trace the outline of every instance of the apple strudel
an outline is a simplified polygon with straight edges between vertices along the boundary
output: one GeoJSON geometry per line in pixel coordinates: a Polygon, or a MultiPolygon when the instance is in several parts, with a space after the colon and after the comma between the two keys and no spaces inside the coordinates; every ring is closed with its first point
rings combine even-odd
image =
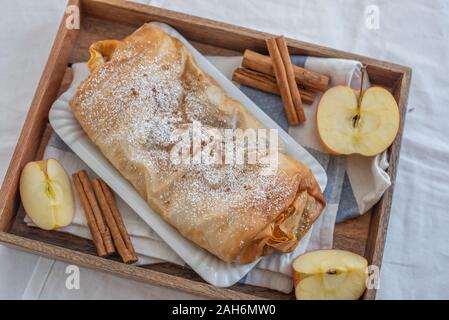
{"type": "MultiPolygon", "coordinates": [[[[146,23],[124,40],[107,40],[95,42],[89,49],[91,57],[88,63],[90,76],[81,83],[71,103],[72,110],[83,129],[110,162],[134,187],[152,209],[187,238],[226,262],[248,263],[275,250],[283,252],[291,252],[323,210],[325,203],[319,186],[309,168],[279,150],[276,170],[270,174],[264,173],[265,165],[259,163],[253,164],[186,162],[174,163],[171,156],[173,148],[179,141],[179,135],[175,134],[181,129],[191,128],[192,123],[200,123],[203,127],[221,132],[227,129],[260,129],[264,126],[237,101],[228,96],[220,86],[197,66],[187,47],[177,39],[146,23]]],[[[189,148],[189,155],[195,155],[194,148],[189,148]]]]}

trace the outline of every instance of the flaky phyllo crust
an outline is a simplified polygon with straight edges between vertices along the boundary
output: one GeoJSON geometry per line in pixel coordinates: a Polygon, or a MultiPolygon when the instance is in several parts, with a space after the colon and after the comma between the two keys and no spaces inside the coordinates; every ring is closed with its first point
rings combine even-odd
{"type": "Polygon", "coordinates": [[[262,124],[255,118],[237,101],[229,97],[217,83],[197,66],[188,49],[178,40],[150,25],[146,24],[122,41],[108,40],[93,43],[89,50],[91,57],[88,63],[91,74],[79,87],[71,103],[74,114],[88,136],[114,166],[134,187],[152,209],[187,238],[226,262],[248,263],[275,250],[283,252],[291,252],[323,210],[325,203],[319,187],[309,168],[280,151],[278,170],[272,175],[261,174],[262,165],[194,164],[175,165],[170,159],[170,150],[176,142],[173,137],[173,132],[196,121],[207,127],[220,129],[233,128],[263,128],[262,124]]]}

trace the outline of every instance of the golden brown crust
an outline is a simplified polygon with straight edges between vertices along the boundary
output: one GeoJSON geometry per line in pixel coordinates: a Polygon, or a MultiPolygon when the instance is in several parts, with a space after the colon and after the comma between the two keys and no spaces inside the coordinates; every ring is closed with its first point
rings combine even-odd
{"type": "Polygon", "coordinates": [[[198,68],[188,49],[178,40],[149,25],[145,25],[122,41],[107,40],[94,43],[90,48],[91,58],[88,64],[91,74],[80,86],[71,103],[74,114],[89,137],[100,149],[105,156],[124,177],[129,180],[138,192],[157,213],[187,238],[227,262],[248,263],[274,249],[284,252],[292,251],[313,222],[320,214],[325,204],[319,187],[310,169],[280,151],[278,171],[272,175],[263,175],[261,165],[174,165],[168,157],[174,144],[173,132],[195,122],[200,122],[204,127],[220,130],[236,127],[242,129],[264,127],[239,102],[229,97],[214,80],[198,68]]]}

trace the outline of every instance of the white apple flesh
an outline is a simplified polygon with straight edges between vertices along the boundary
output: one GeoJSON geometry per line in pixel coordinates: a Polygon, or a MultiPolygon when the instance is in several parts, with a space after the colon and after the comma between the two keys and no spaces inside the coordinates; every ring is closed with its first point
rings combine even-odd
{"type": "Polygon", "coordinates": [[[398,132],[400,119],[399,110],[396,102],[393,96],[386,89],[379,87],[372,87],[368,89],[363,93],[359,109],[357,95],[352,88],[344,86],[337,86],[328,90],[322,97],[319,104],[317,112],[317,126],[319,135],[323,143],[329,151],[338,154],[360,154],[366,156],[372,156],[380,153],[390,146],[398,132]],[[360,117],[358,121],[353,120],[358,113],[360,117]]]}
{"type": "Polygon", "coordinates": [[[357,299],[362,295],[366,288],[367,270],[367,260],[360,256],[351,252],[342,250],[319,250],[306,253],[298,257],[293,264],[293,274],[295,285],[295,293],[298,300],[324,300],[328,299],[337,300],[353,300],[357,299]]]}
{"type": "Polygon", "coordinates": [[[20,193],[23,206],[27,214],[33,222],[37,226],[45,230],[50,230],[55,229],[69,225],[72,220],[75,208],[73,194],[70,180],[64,169],[56,159],[49,159],[47,160],[37,161],[28,163],[22,171],[20,182],[20,193]]]}

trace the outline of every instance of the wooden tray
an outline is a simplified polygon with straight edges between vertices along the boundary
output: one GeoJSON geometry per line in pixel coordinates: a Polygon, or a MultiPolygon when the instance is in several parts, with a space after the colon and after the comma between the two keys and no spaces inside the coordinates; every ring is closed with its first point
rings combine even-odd
{"type": "MultiPolygon", "coordinates": [[[[160,21],[173,26],[204,54],[229,56],[241,54],[246,48],[266,54],[265,39],[273,35],[240,27],[153,7],[120,1],[92,0],[71,0],[68,5],[76,5],[80,8],[81,28],[72,30],[65,28],[68,15],[64,16],[46,66],[38,86],[0,192],[0,241],[11,246],[60,260],[109,272],[134,279],[177,289],[211,298],[254,299],[258,298],[279,299],[292,299],[294,295],[254,286],[237,284],[229,288],[218,288],[205,283],[191,270],[168,263],[137,267],[124,264],[114,257],[105,259],[96,256],[92,242],[72,235],[42,230],[26,226],[23,221],[23,210],[19,210],[19,178],[22,169],[27,162],[41,158],[51,132],[48,122],[48,111],[60,92],[66,89],[71,80],[71,63],[88,60],[88,48],[92,42],[108,38],[119,39],[133,32],[136,28],[149,21],[160,21]]],[[[358,218],[336,225],[334,237],[334,247],[349,250],[364,255],[370,263],[380,267],[389,217],[400,148],[411,74],[411,68],[345,52],[335,50],[287,38],[288,46],[292,54],[339,58],[356,59],[366,64],[371,83],[389,88],[400,106],[401,124],[399,133],[389,151],[389,174],[393,183],[375,207],[368,213],[358,218]]],[[[375,299],[376,290],[367,290],[363,299],[375,299]]]]}

